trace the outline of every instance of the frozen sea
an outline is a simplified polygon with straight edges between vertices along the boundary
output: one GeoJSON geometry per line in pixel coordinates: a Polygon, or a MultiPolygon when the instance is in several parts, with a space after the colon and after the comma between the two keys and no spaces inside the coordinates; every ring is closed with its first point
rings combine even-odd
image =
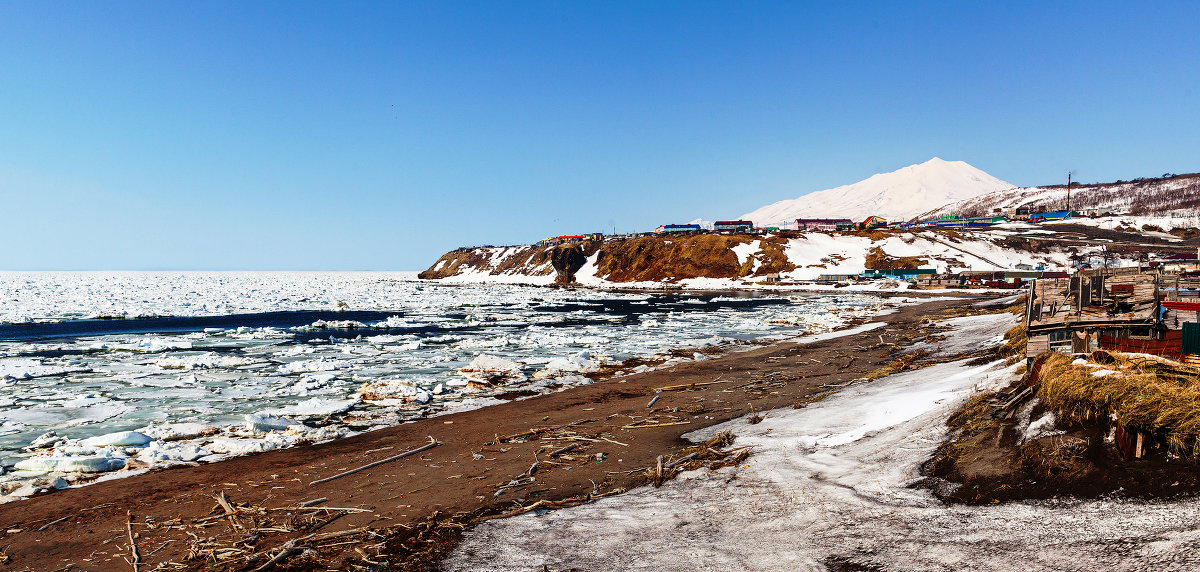
{"type": "MultiPolygon", "coordinates": [[[[186,436],[169,428],[183,422],[243,433],[225,435],[251,441],[273,427],[251,427],[259,434],[246,433],[247,415],[268,414],[312,427],[337,426],[342,431],[322,433],[329,438],[460,407],[487,405],[489,395],[512,390],[550,391],[585,382],[598,364],[665,353],[672,350],[802,335],[830,330],[852,318],[872,314],[891,302],[867,295],[740,295],[694,292],[627,293],[501,285],[441,285],[417,280],[414,273],[390,272],[0,272],[0,456],[7,467],[31,455],[22,449],[49,430],[67,441],[135,429],[166,440],[186,436]],[[458,369],[486,362],[509,368],[501,387],[479,391],[458,369]],[[388,390],[393,399],[363,398],[367,388],[388,390]]],[[[211,435],[193,438],[191,455],[141,455],[142,461],[206,460],[205,453],[254,451],[212,443],[211,435]]],[[[704,359],[700,353],[671,359],[704,359]]]]}

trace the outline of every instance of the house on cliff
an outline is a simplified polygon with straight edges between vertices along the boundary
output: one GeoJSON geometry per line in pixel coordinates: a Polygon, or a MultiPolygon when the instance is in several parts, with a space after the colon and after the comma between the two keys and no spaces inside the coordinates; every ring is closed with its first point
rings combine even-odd
{"type": "Polygon", "coordinates": [[[655,229],[655,233],[660,234],[670,234],[685,233],[698,232],[702,230],[700,224],[668,224],[664,225],[661,225],[655,229]]]}
{"type": "Polygon", "coordinates": [[[751,221],[739,220],[729,220],[725,221],[714,221],[714,230],[718,232],[735,233],[739,233],[750,232],[753,228],[753,224],[751,221]]]}
{"type": "Polygon", "coordinates": [[[828,231],[851,230],[854,226],[854,222],[850,219],[796,219],[795,223],[797,231],[813,230],[822,231],[828,231]]]}

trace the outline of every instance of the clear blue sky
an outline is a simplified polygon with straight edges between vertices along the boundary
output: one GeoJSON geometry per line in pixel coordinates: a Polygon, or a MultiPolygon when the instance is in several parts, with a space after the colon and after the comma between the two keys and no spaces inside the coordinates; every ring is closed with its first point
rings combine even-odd
{"type": "Polygon", "coordinates": [[[565,233],[648,230],[661,223],[733,217],[768,203],[847,183],[937,156],[967,162],[1015,185],[1058,183],[1073,169],[1085,183],[1200,170],[1200,3],[892,2],[234,2],[49,2],[0,2],[0,211],[5,229],[0,269],[421,269],[456,245],[521,243],[565,233]]]}

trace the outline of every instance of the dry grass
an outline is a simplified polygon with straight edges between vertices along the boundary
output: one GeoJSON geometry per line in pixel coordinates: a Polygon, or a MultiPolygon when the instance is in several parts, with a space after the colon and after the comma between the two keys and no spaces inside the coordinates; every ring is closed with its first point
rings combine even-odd
{"type": "Polygon", "coordinates": [[[928,351],[918,350],[901,355],[890,362],[863,377],[867,380],[874,380],[903,371],[916,368],[915,363],[928,355],[928,351]]]}
{"type": "Polygon", "coordinates": [[[1089,443],[1081,437],[1068,435],[1053,437],[1044,442],[1033,441],[1026,443],[1019,448],[1017,459],[1018,465],[1031,474],[1043,479],[1058,476],[1078,474],[1085,466],[1082,462],[1089,443]]]}
{"type": "Polygon", "coordinates": [[[976,437],[997,427],[1000,423],[991,416],[992,402],[995,392],[988,391],[977,394],[947,419],[946,424],[955,431],[955,437],[947,441],[940,447],[939,456],[951,462],[956,462],[973,449],[976,437]]]}
{"type": "Polygon", "coordinates": [[[958,429],[965,433],[978,433],[996,424],[988,415],[991,409],[991,401],[996,393],[988,391],[980,393],[972,397],[966,404],[947,419],[946,425],[954,429],[958,429]]]}
{"type": "Polygon", "coordinates": [[[728,431],[723,431],[701,444],[680,449],[672,454],[659,457],[657,464],[634,474],[635,484],[652,484],[657,487],[667,480],[675,477],[679,472],[706,467],[713,469],[737,465],[745,461],[752,454],[748,448],[730,448],[734,440],[734,435],[728,431]]]}
{"type": "Polygon", "coordinates": [[[1004,336],[1004,340],[999,349],[1000,355],[1006,358],[1008,365],[1025,358],[1028,339],[1028,333],[1024,320],[1020,323],[1007,331],[1004,336]]]}
{"type": "Polygon", "coordinates": [[[865,258],[865,268],[874,270],[895,269],[917,269],[920,265],[929,263],[926,258],[918,257],[897,257],[889,255],[877,246],[873,246],[868,252],[865,258]]]}
{"type": "Polygon", "coordinates": [[[1041,368],[1038,395],[1044,403],[1064,417],[1082,420],[1103,419],[1113,415],[1128,427],[1161,436],[1171,449],[1181,453],[1200,454],[1200,374],[1180,364],[1118,353],[1113,355],[1113,363],[1102,366],[1117,373],[1101,376],[1092,375],[1098,368],[1072,364],[1069,357],[1059,354],[1050,355],[1041,368]]]}

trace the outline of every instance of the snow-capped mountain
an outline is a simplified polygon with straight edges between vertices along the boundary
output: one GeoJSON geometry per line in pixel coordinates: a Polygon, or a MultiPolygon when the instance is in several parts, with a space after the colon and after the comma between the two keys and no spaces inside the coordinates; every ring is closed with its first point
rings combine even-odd
{"type": "Polygon", "coordinates": [[[741,220],[750,220],[760,226],[785,226],[800,218],[846,218],[860,220],[872,215],[882,216],[890,220],[905,220],[945,205],[1015,186],[961,161],[946,161],[936,157],[924,163],[908,166],[889,173],[877,174],[860,182],[831,189],[809,193],[798,198],[776,202],[740,216],[741,220]]]}

